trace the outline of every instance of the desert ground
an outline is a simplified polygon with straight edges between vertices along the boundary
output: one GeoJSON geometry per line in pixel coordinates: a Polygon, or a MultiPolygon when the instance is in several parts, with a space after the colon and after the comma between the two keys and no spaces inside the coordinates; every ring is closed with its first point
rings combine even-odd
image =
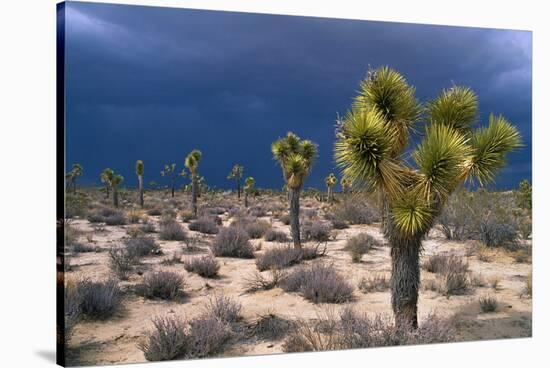
{"type": "MultiPolygon", "coordinates": [[[[272,268],[260,271],[257,262],[265,253],[274,248],[291,247],[286,195],[279,193],[266,193],[249,198],[249,207],[245,209],[242,198],[238,201],[236,193],[204,193],[199,200],[199,218],[208,217],[216,223],[217,229],[230,228],[235,221],[259,222],[261,230],[248,240],[253,249],[253,258],[215,256],[220,270],[211,278],[186,270],[185,264],[192,259],[207,256],[212,252],[211,246],[219,235],[200,232],[188,228],[195,221],[189,213],[189,194],[178,192],[173,199],[168,191],[146,191],[145,208],[135,205],[135,193],[122,196],[120,209],[113,209],[111,200],[94,187],[80,193],[86,203],[66,222],[65,263],[65,284],[68,288],[83,279],[95,281],[116,280],[121,296],[120,305],[106,318],[79,317],[67,339],[67,365],[88,365],[145,362],[146,358],[141,347],[154,327],[152,318],[169,315],[190,319],[200,316],[215,297],[224,296],[241,305],[239,319],[234,322],[230,337],[217,349],[206,356],[219,357],[283,353],[289,332],[282,327],[282,335],[267,338],[255,330],[262,317],[275,316],[282,321],[314,321],[328,311],[336,313],[348,307],[371,316],[392,316],[389,282],[391,270],[390,248],[382,235],[380,219],[375,213],[375,204],[338,193],[333,204],[305,194],[301,200],[301,227],[320,225],[322,229],[305,239],[304,247],[317,250],[316,257],[282,267],[280,271],[288,273],[311,264],[322,263],[333,267],[352,290],[350,298],[332,303],[314,302],[305,298],[303,293],[286,291],[277,284],[267,282],[278,272],[272,268]],[[134,262],[125,276],[117,276],[108,251],[131,240],[144,237],[154,238],[155,250],[134,262]],[[183,277],[183,286],[173,298],[160,298],[138,292],[145,276],[156,271],[171,271],[183,277]],[[359,225],[343,219],[337,227],[331,214],[341,210],[345,203],[370,207],[372,217],[359,225]],[[353,262],[347,241],[361,234],[369,235],[369,245],[353,262]],[[183,228],[184,240],[163,240],[162,229],[168,222],[175,222],[183,228]],[[266,230],[286,233],[288,239],[266,240],[266,230]],[[106,216],[121,216],[120,221],[106,221],[99,215],[103,211],[106,216]],[[267,281],[255,290],[250,290],[253,280],[267,281]]],[[[448,322],[454,333],[453,341],[530,337],[532,308],[530,292],[531,264],[531,239],[520,239],[513,250],[496,247],[485,247],[478,239],[448,240],[437,224],[423,242],[421,282],[418,312],[420,326],[434,314],[448,322]],[[427,263],[433,255],[457,257],[465,266],[463,284],[453,291],[445,287],[445,272],[430,272],[427,263]],[[493,308],[483,310],[481,300],[490,297],[493,308]]]]}

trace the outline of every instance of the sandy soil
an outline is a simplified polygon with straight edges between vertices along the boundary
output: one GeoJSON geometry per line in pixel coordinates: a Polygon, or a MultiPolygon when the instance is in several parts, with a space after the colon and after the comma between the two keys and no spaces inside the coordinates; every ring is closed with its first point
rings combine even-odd
{"type": "MultiPolygon", "coordinates": [[[[322,305],[315,305],[298,295],[284,292],[281,288],[249,294],[243,294],[243,278],[257,270],[253,259],[218,258],[221,264],[220,277],[216,279],[206,279],[185,271],[182,264],[160,265],[162,259],[181,249],[184,242],[158,240],[158,234],[154,234],[165,255],[145,257],[144,270],[162,269],[175,271],[185,275],[187,296],[179,302],[148,300],[127,292],[121,309],[114,317],[104,321],[82,321],[75,328],[67,354],[69,365],[80,365],[145,362],[143,354],[136,345],[151,326],[151,318],[159,314],[176,313],[191,317],[199,314],[214,293],[222,293],[238,300],[243,306],[242,311],[245,321],[250,321],[260,315],[270,311],[289,318],[315,318],[322,305]]],[[[519,337],[531,337],[531,299],[521,295],[526,279],[531,271],[531,264],[516,263],[510,255],[502,252],[495,254],[491,262],[481,262],[473,255],[468,257],[470,268],[473,274],[480,274],[485,280],[496,276],[501,279],[499,288],[495,290],[488,286],[474,288],[469,294],[449,297],[422,288],[419,304],[419,317],[421,322],[431,313],[453,318],[457,331],[457,341],[519,337]],[[478,301],[479,297],[487,294],[494,295],[499,301],[498,311],[491,313],[481,313],[478,301]]],[[[343,250],[346,239],[363,231],[383,240],[378,226],[355,225],[347,229],[337,231],[336,240],[328,242],[325,260],[331,262],[356,286],[362,277],[385,272],[389,278],[390,266],[389,247],[377,247],[364,256],[362,263],[351,263],[349,254],[343,250]]],[[[82,276],[98,279],[104,279],[110,276],[106,252],[76,254],[71,259],[72,271],[67,273],[67,279],[77,279],[82,276]]],[[[107,226],[103,232],[97,232],[87,220],[77,219],[71,224],[82,232],[80,242],[86,242],[85,233],[93,233],[93,244],[103,249],[108,249],[127,236],[126,228],[133,225],[107,226]]],[[[364,294],[356,288],[355,299],[351,304],[357,309],[371,313],[385,313],[391,316],[390,291],[364,294]]],[[[282,341],[260,341],[256,339],[248,339],[235,343],[222,356],[235,356],[280,353],[282,341]]],[[[448,241],[432,230],[429,238],[425,240],[423,258],[436,253],[453,253],[467,256],[468,244],[448,241]]],[[[121,287],[127,290],[140,281],[142,276],[135,274],[128,280],[120,283],[121,287]]],[[[276,220],[266,218],[274,227],[289,232],[288,227],[276,220]]],[[[261,251],[280,244],[259,240],[251,240],[255,243],[263,242],[261,251]]],[[[422,281],[435,278],[433,274],[422,270],[422,281]]],[[[190,232],[208,240],[214,237],[190,232]]],[[[158,222],[159,217],[151,216],[152,221],[158,222]]],[[[344,305],[331,305],[337,310],[344,305]]],[[[184,254],[183,258],[198,256],[184,254]]]]}

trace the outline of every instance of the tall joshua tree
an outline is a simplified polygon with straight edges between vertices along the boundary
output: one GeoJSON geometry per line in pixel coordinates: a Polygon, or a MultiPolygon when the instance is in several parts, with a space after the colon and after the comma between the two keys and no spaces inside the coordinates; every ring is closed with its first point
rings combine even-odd
{"type": "Polygon", "coordinates": [[[290,205],[290,218],[291,232],[295,248],[301,248],[299,216],[300,208],[299,198],[302,187],[313,166],[317,153],[317,145],[308,140],[302,140],[292,132],[288,132],[286,137],[278,139],[277,141],[273,142],[271,147],[274,158],[278,161],[281,166],[284,178],[287,186],[290,205]]]}
{"type": "Polygon", "coordinates": [[[138,178],[138,183],[139,199],[140,205],[143,209],[144,203],[144,194],[143,181],[144,165],[142,160],[137,160],[135,170],[136,170],[136,174],[138,178]]]}
{"type": "Polygon", "coordinates": [[[175,195],[175,184],[178,177],[185,177],[186,173],[183,169],[180,173],[177,173],[176,169],[176,165],[177,164],[174,163],[170,164],[166,164],[164,165],[164,169],[160,172],[161,176],[169,178],[170,182],[171,190],[171,197],[173,198],[175,195]]]}
{"type": "Polygon", "coordinates": [[[109,198],[111,185],[112,178],[114,177],[114,172],[111,168],[107,168],[103,170],[103,171],[100,175],[100,179],[103,184],[104,184],[106,193],[106,198],[109,198]]]}
{"type": "Polygon", "coordinates": [[[245,179],[244,194],[244,203],[245,207],[248,207],[248,195],[253,191],[255,183],[255,181],[253,177],[248,177],[245,179]]]}
{"type": "Polygon", "coordinates": [[[198,183],[199,176],[198,171],[199,163],[202,157],[201,151],[194,149],[189,153],[185,159],[185,165],[188,169],[190,173],[191,177],[192,185],[192,209],[195,216],[197,215],[197,201],[198,191],[199,181],[198,183]]]}
{"type": "Polygon", "coordinates": [[[325,183],[327,187],[327,200],[328,202],[332,202],[334,197],[333,192],[333,188],[335,184],[336,186],[337,180],[336,176],[332,173],[330,173],[325,179],[325,183]]]}
{"type": "Polygon", "coordinates": [[[117,174],[115,175],[114,175],[111,181],[111,185],[113,192],[113,203],[114,207],[118,208],[119,204],[118,197],[118,188],[121,183],[122,185],[123,180],[124,180],[123,176],[117,174]]]}
{"type": "Polygon", "coordinates": [[[383,213],[387,215],[386,235],[391,247],[392,270],[391,283],[392,304],[396,325],[400,329],[417,327],[417,303],[420,278],[419,257],[422,248],[421,241],[430,229],[452,192],[468,180],[477,180],[481,186],[494,180],[496,174],[505,164],[505,157],[508,152],[521,146],[521,138],[516,128],[503,117],[490,115],[488,126],[476,129],[472,127],[478,118],[478,104],[476,94],[468,88],[455,86],[442,91],[440,95],[425,105],[425,124],[423,138],[411,154],[415,165],[410,164],[402,158],[411,133],[420,120],[423,109],[414,96],[415,91],[399,73],[387,67],[369,71],[367,78],[361,83],[359,94],[345,117],[338,122],[335,147],[335,158],[345,177],[357,184],[366,186],[380,193],[383,213]]]}
{"type": "Polygon", "coordinates": [[[67,188],[72,187],[73,192],[75,195],[76,191],[76,178],[83,175],[83,169],[81,165],[77,163],[76,163],[72,165],[72,169],[66,175],[67,184],[67,188]]]}
{"type": "Polygon", "coordinates": [[[228,180],[234,180],[236,185],[237,191],[238,199],[240,199],[241,193],[241,182],[244,172],[244,167],[241,165],[235,164],[230,172],[227,177],[228,180]]]}
{"type": "Polygon", "coordinates": [[[351,185],[350,180],[344,177],[342,177],[340,181],[340,185],[343,193],[348,193],[351,189],[351,185]]]}

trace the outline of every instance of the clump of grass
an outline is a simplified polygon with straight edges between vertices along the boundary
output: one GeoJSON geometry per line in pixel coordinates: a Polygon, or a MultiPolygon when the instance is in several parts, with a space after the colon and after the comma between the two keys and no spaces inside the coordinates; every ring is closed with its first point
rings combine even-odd
{"type": "Polygon", "coordinates": [[[184,228],[177,221],[173,220],[169,220],[161,223],[159,236],[161,240],[183,241],[187,239],[187,234],[184,228]]]}
{"type": "Polygon", "coordinates": [[[215,317],[219,319],[224,322],[231,323],[236,322],[241,319],[241,311],[242,307],[240,303],[229,297],[227,297],[222,294],[219,294],[209,299],[209,303],[206,309],[206,313],[215,317]]]}
{"type": "Polygon", "coordinates": [[[131,238],[135,238],[143,234],[142,233],[140,226],[134,225],[129,227],[126,230],[127,236],[128,234],[131,238]]]}
{"type": "Polygon", "coordinates": [[[286,276],[286,273],[280,270],[276,269],[270,269],[269,272],[269,277],[268,277],[257,271],[253,273],[249,276],[244,279],[244,288],[246,293],[252,293],[263,290],[270,290],[280,285],[286,276]]]}
{"type": "Polygon", "coordinates": [[[304,241],[309,241],[326,242],[330,240],[331,232],[331,228],[329,224],[318,221],[307,221],[302,224],[301,230],[302,234],[301,234],[304,241]]]}
{"type": "Polygon", "coordinates": [[[180,218],[183,222],[188,223],[192,220],[196,219],[196,217],[191,210],[182,210],[180,213],[180,218]]]}
{"type": "Polygon", "coordinates": [[[77,282],[75,287],[79,304],[79,309],[83,316],[92,319],[105,319],[113,315],[119,307],[121,302],[121,293],[116,280],[111,279],[104,281],[96,281],[86,278],[77,282]]]}
{"type": "Polygon", "coordinates": [[[138,224],[141,218],[141,213],[140,215],[139,211],[133,210],[129,210],[128,213],[127,218],[128,216],[128,221],[132,224],[138,224]]]}
{"type": "Polygon", "coordinates": [[[270,230],[267,230],[263,238],[267,241],[285,243],[289,241],[289,238],[287,234],[283,231],[272,229],[268,229],[270,230]]]}
{"type": "Polygon", "coordinates": [[[440,288],[440,292],[446,295],[458,295],[466,293],[469,287],[469,266],[467,262],[457,255],[452,254],[450,255],[433,255],[423,262],[423,268],[429,272],[433,272],[439,275],[442,280],[438,283],[440,288]]]}
{"type": "Polygon", "coordinates": [[[156,298],[168,300],[171,300],[183,294],[183,290],[185,283],[182,275],[178,273],[169,271],[154,271],[146,274],[143,278],[143,283],[139,285],[137,290],[139,294],[147,298],[156,298]]]}
{"type": "Polygon", "coordinates": [[[186,271],[195,273],[203,277],[210,278],[217,277],[220,266],[218,262],[215,258],[210,255],[204,255],[206,256],[194,257],[190,258],[184,261],[183,263],[186,271]]]}
{"type": "Polygon", "coordinates": [[[294,324],[291,321],[287,320],[272,312],[267,313],[259,316],[256,320],[251,323],[249,327],[251,335],[257,336],[265,340],[277,340],[288,334],[294,324]]]}
{"type": "Polygon", "coordinates": [[[369,250],[375,246],[379,245],[378,241],[373,237],[365,233],[361,233],[348,239],[344,248],[346,250],[349,252],[352,260],[352,262],[356,263],[360,262],[364,254],[367,254],[369,250]]]}
{"type": "Polygon", "coordinates": [[[125,225],[127,222],[127,220],[122,212],[116,212],[109,216],[104,216],[103,221],[106,225],[111,226],[116,226],[125,225]]]}
{"type": "Polygon", "coordinates": [[[345,221],[338,219],[333,219],[331,222],[333,228],[338,230],[345,229],[349,228],[349,226],[346,221],[345,221]]]}
{"type": "Polygon", "coordinates": [[[251,239],[258,239],[263,237],[271,226],[268,221],[262,220],[257,220],[247,225],[246,225],[245,229],[251,239]]]}
{"type": "Polygon", "coordinates": [[[144,233],[155,233],[156,231],[155,225],[151,222],[146,222],[140,226],[140,230],[144,233]]]}
{"type": "Polygon", "coordinates": [[[86,253],[97,252],[101,249],[96,246],[82,243],[74,243],[72,247],[72,250],[76,253],[86,253]]]}
{"type": "Polygon", "coordinates": [[[150,237],[138,237],[131,239],[127,239],[124,243],[124,245],[132,257],[136,258],[156,254],[160,254],[161,250],[160,246],[155,242],[154,238],[150,237]]]}
{"type": "Polygon", "coordinates": [[[532,297],[532,273],[530,273],[527,278],[525,282],[525,286],[522,292],[522,296],[532,297]]]}
{"type": "Polygon", "coordinates": [[[487,282],[480,272],[479,274],[475,275],[471,274],[469,278],[469,281],[470,285],[476,286],[479,287],[485,287],[487,284],[487,282]]]}
{"type": "Polygon", "coordinates": [[[492,312],[496,311],[498,304],[498,303],[495,297],[487,295],[479,298],[479,304],[482,312],[485,313],[492,312]]]}
{"type": "Polygon", "coordinates": [[[134,266],[137,262],[136,254],[129,251],[126,247],[120,246],[116,246],[109,249],[108,253],[109,261],[109,266],[111,270],[119,279],[123,280],[127,280],[134,266]]]}
{"type": "Polygon", "coordinates": [[[390,287],[390,282],[388,278],[387,278],[385,274],[377,274],[370,277],[364,277],[360,280],[358,285],[358,289],[364,293],[377,292],[382,292],[388,290],[390,287]]]}
{"type": "Polygon", "coordinates": [[[255,206],[249,207],[248,212],[249,215],[256,217],[262,217],[267,216],[267,212],[265,208],[261,206],[257,205],[259,206],[255,206]]]}
{"type": "Polygon", "coordinates": [[[175,359],[189,349],[192,341],[189,335],[189,326],[184,320],[172,315],[168,315],[162,317],[158,316],[153,318],[152,322],[154,327],[146,336],[146,341],[138,343],[138,348],[143,351],[146,360],[151,361],[159,361],[175,359]]]}
{"type": "Polygon", "coordinates": [[[353,298],[353,286],[345,280],[345,278],[338,273],[332,264],[326,264],[322,262],[318,262],[307,266],[303,266],[289,274],[281,283],[281,287],[288,292],[298,292],[305,298],[315,303],[341,303],[349,301],[353,298]]]}
{"type": "Polygon", "coordinates": [[[193,231],[197,231],[201,233],[208,234],[216,234],[219,232],[218,225],[214,217],[208,216],[203,216],[189,224],[189,229],[193,231]]]}
{"type": "Polygon", "coordinates": [[[159,208],[155,207],[147,210],[147,215],[152,216],[160,216],[162,214],[162,210],[159,208]]]}
{"type": "Polygon", "coordinates": [[[211,250],[215,256],[243,258],[254,258],[254,252],[252,244],[250,243],[248,235],[245,230],[239,227],[228,227],[222,229],[216,237],[211,245],[211,250]]]}

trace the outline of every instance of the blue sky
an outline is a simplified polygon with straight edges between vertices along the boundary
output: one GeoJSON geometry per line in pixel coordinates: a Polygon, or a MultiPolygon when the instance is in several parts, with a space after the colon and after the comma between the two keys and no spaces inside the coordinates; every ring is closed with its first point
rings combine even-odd
{"type": "Polygon", "coordinates": [[[334,126],[337,113],[345,113],[369,67],[387,65],[400,71],[417,90],[417,98],[427,101],[454,84],[471,86],[478,94],[480,105],[480,124],[486,124],[489,113],[503,114],[518,127],[524,139],[525,147],[509,156],[508,164],[497,180],[497,188],[512,188],[523,178],[531,179],[532,32],[304,17],[119,5],[67,2],[66,9],[66,166],[78,161],[84,168],[83,184],[99,183],[99,173],[108,166],[125,176],[125,185],[136,186],[134,164],[138,158],[145,162],[145,182],[164,183],[159,173],[165,163],[175,162],[181,170],[186,153],[196,147],[203,152],[200,170],[210,185],[223,188],[233,187],[226,177],[235,162],[245,166],[245,176],[254,176],[258,187],[280,187],[284,184],[280,169],[272,159],[270,143],[290,130],[319,144],[319,158],[305,186],[324,187],[324,177],[335,170],[333,156],[334,126]]]}

